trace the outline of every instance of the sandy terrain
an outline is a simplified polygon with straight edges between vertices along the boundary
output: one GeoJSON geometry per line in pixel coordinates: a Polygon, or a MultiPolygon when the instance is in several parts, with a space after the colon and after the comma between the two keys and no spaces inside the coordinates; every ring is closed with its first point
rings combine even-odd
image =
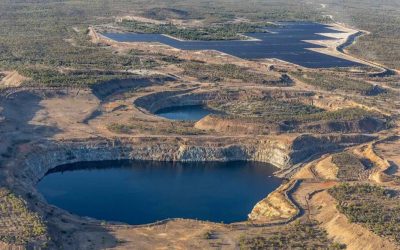
{"type": "Polygon", "coordinates": [[[5,76],[1,79],[0,80],[0,88],[5,87],[16,87],[20,86],[23,82],[28,80],[29,79],[21,75],[16,71],[11,71],[9,72],[3,72],[3,73],[5,76]]]}

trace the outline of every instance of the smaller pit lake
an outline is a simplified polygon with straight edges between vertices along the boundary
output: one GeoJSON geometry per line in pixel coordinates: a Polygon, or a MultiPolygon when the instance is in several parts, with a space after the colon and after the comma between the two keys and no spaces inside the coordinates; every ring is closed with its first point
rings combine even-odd
{"type": "Polygon", "coordinates": [[[140,161],[103,161],[101,162],[84,162],[60,166],[50,171],[37,185],[38,189],[44,196],[49,203],[81,216],[89,216],[100,220],[117,221],[133,224],[145,224],[169,218],[187,218],[229,223],[246,220],[254,205],[278,187],[281,183],[281,179],[271,176],[278,169],[269,164],[250,162],[226,162],[183,163],[140,161]]]}
{"type": "Polygon", "coordinates": [[[158,110],[155,114],[162,117],[173,120],[192,121],[197,121],[201,119],[210,114],[213,114],[218,113],[201,105],[191,105],[187,106],[184,106],[170,107],[158,110]]]}

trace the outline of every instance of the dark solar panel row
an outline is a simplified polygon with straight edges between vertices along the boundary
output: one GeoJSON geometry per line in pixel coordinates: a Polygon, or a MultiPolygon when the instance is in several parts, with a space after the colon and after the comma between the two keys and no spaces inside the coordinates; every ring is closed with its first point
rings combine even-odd
{"type": "Polygon", "coordinates": [[[306,40],[330,40],[335,39],[318,34],[321,33],[340,33],[340,31],[335,30],[326,25],[315,23],[280,23],[279,27],[268,28],[269,33],[251,33],[245,34],[259,40],[241,41],[181,41],[159,34],[112,33],[105,33],[104,35],[111,39],[122,42],[159,42],[179,49],[188,50],[215,50],[241,58],[246,59],[257,59],[274,58],[278,59],[310,68],[319,68],[342,67],[358,66],[362,64],[351,61],[309,50],[309,48],[323,48],[324,46],[314,44],[303,41],[306,40]]]}

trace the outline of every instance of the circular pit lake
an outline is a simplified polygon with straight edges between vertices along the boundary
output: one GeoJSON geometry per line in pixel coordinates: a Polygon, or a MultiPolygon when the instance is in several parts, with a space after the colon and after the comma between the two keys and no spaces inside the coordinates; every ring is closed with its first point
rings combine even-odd
{"type": "Polygon", "coordinates": [[[244,221],[256,203],[264,198],[281,184],[281,180],[273,176],[273,172],[278,169],[269,164],[253,162],[217,162],[187,163],[144,161],[123,161],[82,162],[59,166],[49,171],[46,175],[38,184],[38,189],[44,196],[48,202],[72,213],[82,216],[87,216],[101,220],[118,221],[133,224],[141,224],[150,223],[169,218],[186,218],[228,223],[244,221]]]}

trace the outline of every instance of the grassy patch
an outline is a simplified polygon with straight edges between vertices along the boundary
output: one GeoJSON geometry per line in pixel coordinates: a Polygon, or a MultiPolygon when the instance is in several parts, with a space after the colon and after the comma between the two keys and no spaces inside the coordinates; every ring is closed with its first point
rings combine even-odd
{"type": "Polygon", "coordinates": [[[400,242],[400,206],[398,196],[394,191],[386,190],[381,187],[368,184],[359,184],[355,185],[343,184],[329,190],[329,192],[338,202],[337,208],[342,213],[353,223],[359,223],[366,227],[378,235],[390,238],[396,242],[400,242]]]}
{"type": "Polygon", "coordinates": [[[112,123],[108,125],[107,128],[110,131],[119,134],[127,134],[131,133],[135,126],[131,125],[116,123],[112,123]]]}

